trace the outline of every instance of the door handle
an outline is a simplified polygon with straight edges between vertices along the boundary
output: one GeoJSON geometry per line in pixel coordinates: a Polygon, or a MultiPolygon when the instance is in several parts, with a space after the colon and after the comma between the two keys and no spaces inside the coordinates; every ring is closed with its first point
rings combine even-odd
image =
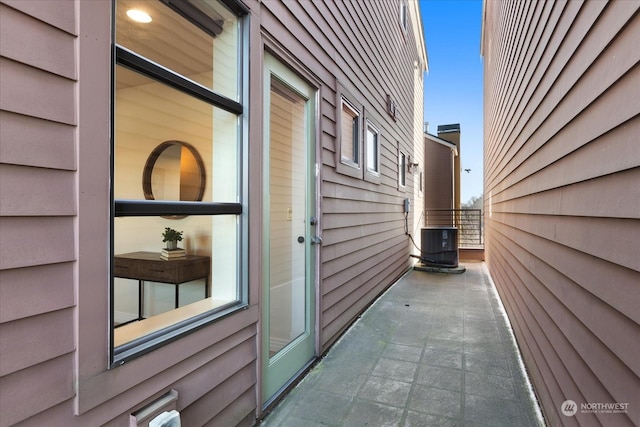
{"type": "Polygon", "coordinates": [[[322,243],[322,238],[319,236],[313,236],[311,239],[311,244],[314,245],[321,245],[322,243]]]}

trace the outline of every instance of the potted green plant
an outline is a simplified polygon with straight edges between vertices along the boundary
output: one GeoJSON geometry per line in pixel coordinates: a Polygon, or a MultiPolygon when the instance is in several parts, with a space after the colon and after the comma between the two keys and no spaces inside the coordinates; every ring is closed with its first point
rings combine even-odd
{"type": "Polygon", "coordinates": [[[184,240],[182,236],[183,231],[178,231],[173,229],[167,226],[162,234],[163,242],[166,242],[166,249],[177,249],[177,242],[184,240]]]}

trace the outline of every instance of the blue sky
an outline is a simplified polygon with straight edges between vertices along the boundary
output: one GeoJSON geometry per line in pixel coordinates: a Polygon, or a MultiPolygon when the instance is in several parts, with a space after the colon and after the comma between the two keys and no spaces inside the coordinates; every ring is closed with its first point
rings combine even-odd
{"type": "Polygon", "coordinates": [[[419,0],[427,50],[429,71],[425,76],[424,85],[425,101],[425,120],[430,123],[429,133],[437,135],[437,125],[460,123],[461,129],[461,165],[463,169],[471,169],[471,173],[461,172],[461,203],[467,202],[471,197],[482,195],[483,189],[483,162],[482,157],[483,135],[483,109],[482,98],[483,92],[482,61],[480,55],[480,45],[482,14],[482,0],[419,0]]]}

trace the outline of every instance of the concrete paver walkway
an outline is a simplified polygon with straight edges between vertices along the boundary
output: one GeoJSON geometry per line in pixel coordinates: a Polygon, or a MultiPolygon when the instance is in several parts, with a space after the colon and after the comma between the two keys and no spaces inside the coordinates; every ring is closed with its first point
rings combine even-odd
{"type": "Polygon", "coordinates": [[[330,350],[327,354],[263,421],[262,427],[350,426],[544,426],[543,421],[519,359],[519,354],[500,303],[482,263],[463,263],[468,270],[462,274],[448,274],[411,271],[387,291],[347,332],[330,350]]]}

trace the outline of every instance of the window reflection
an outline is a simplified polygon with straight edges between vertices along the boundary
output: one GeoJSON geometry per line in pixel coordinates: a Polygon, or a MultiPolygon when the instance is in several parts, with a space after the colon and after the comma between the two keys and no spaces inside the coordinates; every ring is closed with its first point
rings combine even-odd
{"type": "Polygon", "coordinates": [[[155,200],[196,201],[201,201],[206,185],[206,173],[203,161],[196,149],[190,144],[180,141],[166,141],[156,147],[152,152],[146,162],[143,173],[143,189],[147,200],[155,200]]]}
{"type": "MultiPolygon", "coordinates": [[[[182,200],[175,195],[180,192],[181,168],[164,169],[154,176],[156,187],[150,181],[148,191],[144,191],[141,179],[149,157],[162,141],[185,141],[202,158],[204,173],[207,180],[201,200],[208,202],[236,202],[238,198],[238,164],[239,158],[237,120],[236,116],[141,75],[121,66],[116,66],[116,113],[114,178],[114,196],[118,199],[145,199],[145,192],[154,194],[156,200],[182,200]],[[157,197],[161,192],[165,197],[157,197]]],[[[168,157],[161,163],[171,163],[168,157]]],[[[184,188],[185,192],[196,191],[184,188]]],[[[189,160],[188,155],[180,157],[189,160]]]]}
{"type": "MultiPolygon", "coordinates": [[[[113,263],[112,314],[114,358],[118,360],[130,357],[159,331],[173,337],[193,327],[189,322],[204,315],[214,316],[230,306],[237,307],[242,300],[241,251],[241,217],[236,214],[197,214],[167,218],[156,212],[144,217],[116,215],[118,204],[133,201],[141,205],[158,206],[149,199],[184,202],[201,201],[211,205],[219,203],[240,204],[241,168],[239,140],[239,116],[222,108],[218,95],[237,101],[239,97],[238,19],[216,0],[199,0],[196,8],[186,1],[176,4],[193,22],[188,21],[161,1],[116,0],[116,53],[127,49],[133,52],[134,66],[125,61],[116,64],[114,86],[113,198],[116,208],[113,220],[113,263]],[[166,226],[184,232],[180,245],[186,252],[169,260],[159,257],[163,248],[162,233],[166,226]],[[200,97],[169,79],[161,79],[152,62],[198,84],[206,97],[200,97]],[[142,9],[152,19],[146,23],[133,22],[125,12],[134,7],[142,9]],[[202,13],[205,19],[199,20],[197,14],[202,13]]],[[[190,203],[175,203],[181,207],[190,203]]]]}
{"type": "Polygon", "coordinates": [[[185,19],[159,1],[137,0],[118,0],[116,6],[116,43],[163,66],[231,99],[238,100],[238,68],[237,63],[238,27],[237,18],[222,6],[214,1],[203,1],[197,2],[201,11],[212,19],[209,28],[216,27],[215,31],[208,33],[185,19]],[[136,9],[146,12],[153,20],[148,23],[135,22],[126,15],[127,10],[136,9]]]}

